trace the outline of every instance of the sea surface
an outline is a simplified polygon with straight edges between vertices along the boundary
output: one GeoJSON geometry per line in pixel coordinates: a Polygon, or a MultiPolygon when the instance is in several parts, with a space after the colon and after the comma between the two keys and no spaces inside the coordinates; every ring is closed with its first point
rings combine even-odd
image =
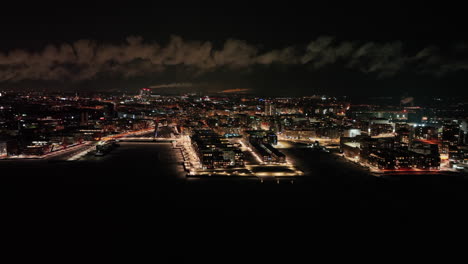
{"type": "Polygon", "coordinates": [[[418,224],[465,223],[468,197],[468,178],[461,174],[437,175],[405,175],[376,177],[358,165],[346,161],[331,153],[320,152],[307,148],[291,148],[282,150],[306,175],[294,179],[266,180],[262,182],[255,178],[203,178],[185,179],[180,152],[167,143],[138,143],[122,142],[121,146],[101,158],[90,155],[79,161],[36,160],[14,161],[0,161],[1,180],[0,189],[3,216],[15,232],[39,233],[38,238],[57,233],[80,238],[99,244],[100,239],[117,241],[129,235],[141,235],[177,248],[199,243],[199,239],[209,233],[221,236],[227,231],[231,236],[236,228],[250,232],[261,230],[269,233],[284,229],[296,232],[306,226],[320,231],[341,228],[353,230],[364,227],[383,228],[407,223],[418,224]]]}

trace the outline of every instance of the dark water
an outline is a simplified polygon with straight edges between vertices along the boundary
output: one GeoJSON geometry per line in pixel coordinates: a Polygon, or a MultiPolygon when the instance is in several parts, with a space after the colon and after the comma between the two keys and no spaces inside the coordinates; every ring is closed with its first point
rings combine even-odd
{"type": "Polygon", "coordinates": [[[185,180],[178,153],[169,144],[151,143],[124,143],[104,158],[91,156],[82,161],[69,162],[45,161],[0,161],[1,177],[0,191],[3,204],[3,213],[11,226],[26,232],[40,232],[41,236],[46,236],[50,230],[60,234],[62,230],[67,234],[99,243],[100,239],[116,241],[128,236],[141,236],[163,242],[173,248],[187,247],[209,233],[219,235],[223,232],[231,232],[237,228],[254,232],[261,230],[276,232],[278,228],[295,229],[295,227],[336,228],[378,227],[405,224],[463,222],[468,199],[467,182],[463,176],[422,175],[385,179],[369,175],[356,165],[337,160],[333,155],[302,148],[283,150],[307,175],[291,183],[288,179],[277,184],[275,180],[262,183],[254,179],[197,179],[185,180]]]}
{"type": "Polygon", "coordinates": [[[49,198],[51,203],[65,201],[81,203],[106,201],[113,205],[113,201],[137,202],[149,205],[160,203],[170,209],[183,209],[179,213],[184,214],[184,210],[202,210],[208,208],[216,215],[243,214],[251,214],[251,208],[262,214],[277,215],[282,211],[297,208],[323,208],[331,205],[351,209],[368,208],[372,207],[393,209],[397,208],[430,207],[435,205],[439,202],[446,201],[448,207],[466,201],[467,180],[461,175],[435,175],[403,176],[388,178],[376,177],[369,174],[357,165],[342,161],[331,154],[318,152],[305,148],[283,150],[305,173],[304,177],[296,178],[293,185],[288,178],[279,183],[266,181],[262,185],[257,179],[195,179],[185,180],[179,153],[168,144],[144,143],[123,143],[120,147],[104,157],[89,156],[83,160],[71,162],[63,161],[1,161],[3,197],[12,201],[33,198],[38,201],[49,198]]]}

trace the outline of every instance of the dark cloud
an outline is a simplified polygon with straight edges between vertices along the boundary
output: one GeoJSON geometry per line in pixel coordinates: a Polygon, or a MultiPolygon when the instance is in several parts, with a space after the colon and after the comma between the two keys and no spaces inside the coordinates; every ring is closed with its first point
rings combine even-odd
{"type": "MultiPolygon", "coordinates": [[[[195,77],[221,69],[231,70],[248,69],[254,66],[267,67],[272,64],[291,65],[306,65],[313,71],[335,65],[369,74],[374,74],[378,78],[388,78],[400,73],[428,74],[434,76],[443,76],[452,72],[468,70],[468,61],[455,56],[446,56],[438,47],[426,47],[410,54],[405,51],[404,43],[400,42],[383,43],[351,41],[339,41],[329,36],[322,36],[312,41],[304,47],[293,46],[272,50],[265,50],[241,40],[227,39],[221,48],[215,49],[210,41],[187,41],[178,36],[173,36],[165,46],[155,42],[146,42],[140,36],[130,36],[122,44],[99,44],[92,40],[80,40],[70,44],[48,45],[40,52],[30,52],[23,50],[13,50],[0,56],[0,82],[17,82],[25,80],[49,80],[82,81],[93,80],[103,75],[127,78],[146,76],[164,72],[168,67],[181,66],[188,68],[195,77]]],[[[453,46],[453,54],[463,53],[468,50],[465,42],[453,46]]]]}

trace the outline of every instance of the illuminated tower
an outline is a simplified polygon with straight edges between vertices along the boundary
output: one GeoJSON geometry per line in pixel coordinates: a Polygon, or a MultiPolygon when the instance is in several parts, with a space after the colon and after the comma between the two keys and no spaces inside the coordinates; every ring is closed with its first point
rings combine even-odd
{"type": "Polygon", "coordinates": [[[141,99],[146,99],[150,97],[151,95],[151,89],[147,88],[142,88],[141,90],[140,88],[140,93],[139,95],[141,99]]]}
{"type": "Polygon", "coordinates": [[[265,101],[265,115],[268,116],[272,116],[276,115],[276,107],[274,103],[270,101],[265,101]]]}

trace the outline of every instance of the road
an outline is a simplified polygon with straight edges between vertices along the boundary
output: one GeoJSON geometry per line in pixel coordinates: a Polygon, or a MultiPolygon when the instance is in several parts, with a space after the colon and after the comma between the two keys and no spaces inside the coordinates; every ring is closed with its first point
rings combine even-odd
{"type": "Polygon", "coordinates": [[[24,156],[12,157],[0,159],[0,161],[4,161],[35,160],[66,160],[75,155],[88,149],[93,148],[94,148],[94,143],[92,142],[85,142],[85,143],[73,146],[68,147],[64,149],[48,153],[44,155],[40,156],[30,155],[32,156],[24,156]]]}
{"type": "Polygon", "coordinates": [[[43,159],[48,160],[67,160],[77,154],[86,150],[95,148],[95,146],[94,142],[89,142],[76,146],[70,147],[66,149],[51,153],[44,156],[43,159]]]}

